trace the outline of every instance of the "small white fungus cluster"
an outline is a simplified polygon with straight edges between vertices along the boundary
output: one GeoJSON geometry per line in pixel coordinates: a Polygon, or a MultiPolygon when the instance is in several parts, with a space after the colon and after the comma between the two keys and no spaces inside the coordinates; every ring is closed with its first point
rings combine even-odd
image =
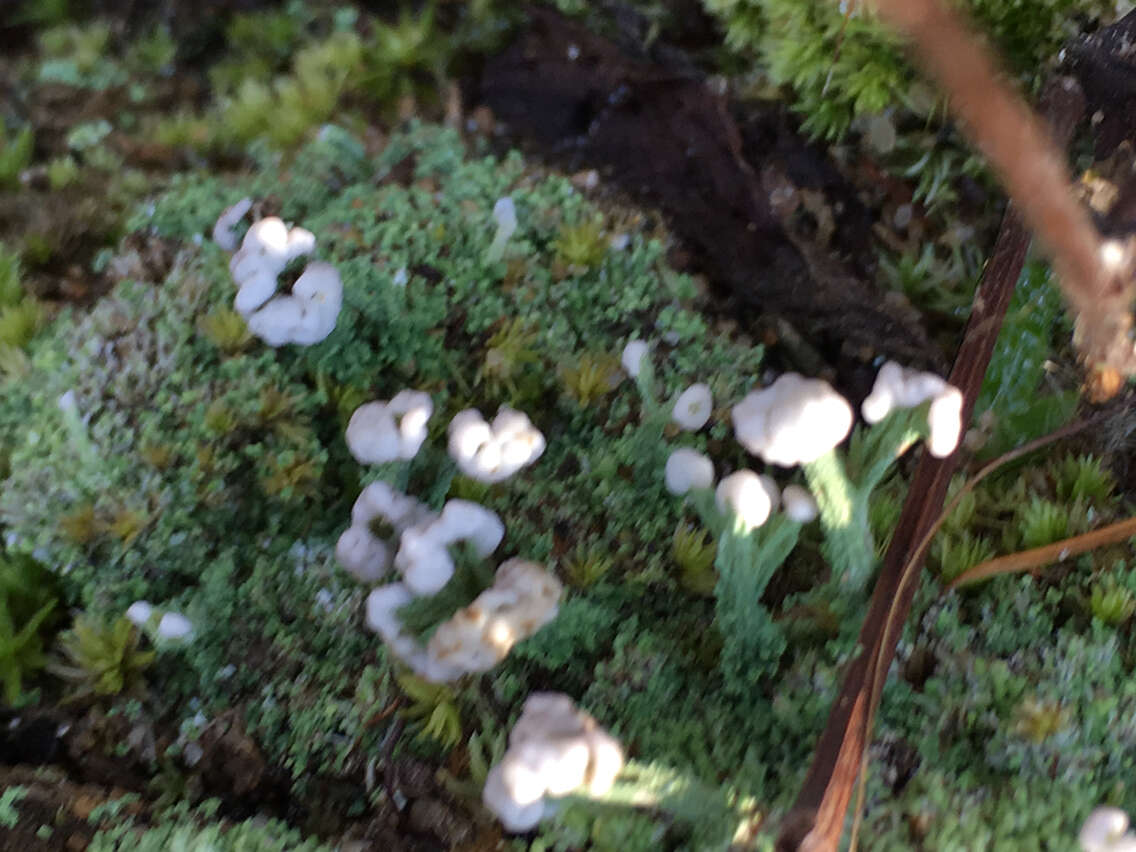
{"type": "Polygon", "coordinates": [[[340,564],[361,583],[376,583],[391,570],[399,538],[408,529],[418,524],[430,522],[437,517],[426,505],[413,498],[395,491],[385,482],[377,481],[364,488],[353,506],[351,525],[339,538],[336,548],[336,557],[340,564]],[[375,528],[381,525],[389,526],[390,536],[380,536],[375,528]]]}
{"type": "Polygon", "coordinates": [[[394,560],[394,567],[400,572],[407,587],[416,595],[431,595],[440,591],[453,576],[455,566],[448,548],[461,542],[469,544],[475,556],[481,560],[492,554],[504,536],[505,527],[497,514],[472,501],[456,499],[447,501],[440,516],[419,523],[402,532],[399,548],[394,560]]]}
{"type": "Polygon", "coordinates": [[[962,392],[935,374],[905,368],[889,360],[881,367],[871,392],[861,405],[861,412],[868,423],[876,424],[896,408],[913,408],[927,401],[931,402],[928,415],[930,430],[928,449],[933,456],[942,458],[950,455],[957,447],[961,432],[961,416],[963,401],[962,392]]]}
{"type": "MultiPolygon", "coordinates": [[[[788,485],[780,494],[775,480],[767,475],[760,475],[748,470],[742,470],[725,477],[719,484],[714,495],[720,512],[729,512],[736,516],[748,530],[762,526],[780,504],[789,518],[799,523],[806,523],[815,519],[818,513],[817,504],[807,490],[798,485],[788,485]]],[[[666,463],[664,476],[667,489],[676,495],[682,495],[692,490],[714,488],[714,470],[712,461],[706,455],[689,448],[680,448],[671,453],[666,463]]]]}
{"type": "Polygon", "coordinates": [[[236,226],[245,216],[252,207],[252,198],[245,197],[233,205],[225,209],[216,221],[212,233],[212,239],[219,247],[228,252],[233,252],[237,250],[239,244],[234,230],[236,226]]]}
{"type": "Polygon", "coordinates": [[[537,563],[515,558],[502,563],[497,570],[493,585],[481,593],[471,604],[455,613],[450,619],[438,627],[426,648],[436,659],[468,672],[485,672],[504,659],[515,643],[534,634],[555,617],[563,588],[556,578],[537,563]]]}
{"type": "Polygon", "coordinates": [[[823,380],[805,378],[795,373],[785,373],[767,388],[750,393],[731,410],[737,440],[751,453],[760,456],[766,463],[789,467],[814,461],[838,445],[849,433],[853,420],[853,412],[847,401],[823,380]]]}
{"type": "Polygon", "coordinates": [[[456,414],[449,426],[449,453],[463,474],[486,483],[496,483],[508,478],[537,459],[545,450],[545,439],[525,414],[503,405],[490,425],[476,409],[466,409],[456,414]]]}
{"type": "Polygon", "coordinates": [[[466,673],[485,672],[504,659],[515,643],[529,637],[556,616],[563,587],[555,577],[535,563],[512,558],[498,568],[493,586],[438,627],[425,647],[409,634],[398,617],[398,611],[417,596],[405,582],[380,587],[370,593],[366,606],[366,623],[369,628],[380,634],[391,650],[420,676],[433,682],[453,681],[466,673]]]}
{"type": "MultiPolygon", "coordinates": [[[[304,228],[289,227],[277,217],[266,217],[255,222],[246,233],[239,248],[230,260],[230,272],[239,289],[234,302],[234,309],[245,318],[252,333],[274,347],[287,344],[312,345],[325,339],[335,327],[342,304],[343,289],[339,274],[332,265],[321,262],[309,263],[288,294],[276,296],[279,276],[291,261],[313,253],[315,246],[315,236],[304,228]]],[[[250,199],[243,199],[222,213],[213,230],[214,239],[223,249],[232,250],[235,245],[234,226],[252,208],[250,199]]]]}
{"type": "MultiPolygon", "coordinates": [[[[555,616],[562,587],[555,577],[534,563],[513,559],[499,566],[494,585],[437,629],[425,647],[405,631],[398,610],[416,598],[437,594],[451,581],[456,569],[451,547],[465,543],[474,559],[488,559],[502,541],[506,527],[494,512],[476,503],[458,499],[448,501],[439,513],[380,480],[365,487],[353,506],[351,524],[339,537],[335,554],[342,567],[363,583],[378,583],[394,568],[402,580],[373,590],[367,600],[366,625],[381,635],[393,653],[424,678],[437,682],[453,680],[467,673],[485,671],[504,658],[514,643],[532,634],[555,616]]],[[[491,426],[474,409],[459,413],[450,425],[450,451],[466,474],[490,482],[500,481],[536,459],[544,449],[544,439],[525,414],[503,406],[491,426]]],[[[433,412],[433,402],[425,392],[404,390],[389,400],[363,404],[352,415],[344,437],[355,460],[367,464],[414,459],[427,437],[427,424],[433,412]]]]}
{"type": "Polygon", "coordinates": [[[516,231],[518,224],[515,205],[511,197],[505,196],[495,202],[492,213],[492,218],[496,226],[495,235],[490,247],[487,251],[486,257],[489,262],[498,262],[503,256],[507,242],[516,231]]]}
{"type": "Polygon", "coordinates": [[[389,401],[374,401],[360,406],[353,413],[346,430],[346,442],[353,457],[362,464],[373,464],[414,458],[427,437],[427,424],[433,412],[433,404],[429,395],[423,391],[402,390],[389,401]]]}
{"type": "Polygon", "coordinates": [[[125,617],[138,628],[151,628],[155,639],[159,641],[176,642],[188,641],[193,636],[194,626],[190,620],[181,613],[170,611],[162,611],[156,608],[148,601],[140,600],[135,602],[126,610],[125,617]]]}
{"type": "Polygon", "coordinates": [[[610,791],[624,761],[623,752],[618,742],[599,726],[590,715],[576,708],[568,696],[557,693],[534,693],[527,698],[520,718],[510,734],[508,748],[501,762],[490,770],[483,792],[483,802],[501,821],[507,831],[526,832],[538,824],[545,812],[545,797],[561,797],[577,791],[600,797],[610,791]]]}
{"type": "Polygon", "coordinates": [[[1103,806],[1094,809],[1085,822],[1078,835],[1078,842],[1082,852],[1136,852],[1136,835],[1129,831],[1129,818],[1126,812],[1114,807],[1103,806]]]}
{"type": "Polygon", "coordinates": [[[690,448],[681,448],[673,451],[665,462],[664,477],[666,489],[676,495],[682,495],[692,490],[705,489],[713,486],[714,478],[713,463],[706,455],[690,448]]]}

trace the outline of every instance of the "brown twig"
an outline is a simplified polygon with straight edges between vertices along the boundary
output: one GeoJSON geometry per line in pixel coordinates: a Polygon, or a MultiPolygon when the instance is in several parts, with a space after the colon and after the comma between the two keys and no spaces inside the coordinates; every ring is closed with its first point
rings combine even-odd
{"type": "Polygon", "coordinates": [[[1136,358],[1130,338],[1133,253],[1116,244],[1107,248],[1074,194],[1062,153],[1020,96],[1006,82],[991,54],[948,5],[938,0],[872,0],[881,17],[905,35],[914,45],[916,59],[950,96],[952,110],[963,122],[966,132],[995,169],[1027,223],[1047,247],[1069,305],[1077,319],[1078,347],[1091,370],[1114,370],[1127,375],[1136,372],[1136,358]]]}
{"type": "MultiPolygon", "coordinates": [[[[777,847],[781,850],[834,850],[838,848],[847,809],[858,778],[869,739],[871,718],[915,591],[925,547],[921,546],[936,523],[956,464],[955,455],[943,460],[922,456],[882,566],[858,640],[862,653],[850,662],[798,797],[782,824],[777,847]]],[[[1025,259],[1029,238],[1015,204],[1010,205],[976,296],[968,325],[949,380],[964,393],[963,421],[968,423],[1007,307],[1025,259]]],[[[1058,139],[1067,140],[1080,116],[1084,104],[1062,81],[1046,88],[1047,115],[1058,139]]]]}
{"type": "Polygon", "coordinates": [[[1027,572],[1109,544],[1116,543],[1136,535],[1136,518],[1130,518],[1099,529],[1044,546],[1023,551],[986,561],[974,566],[961,574],[946,587],[948,591],[1002,574],[1027,572]]]}

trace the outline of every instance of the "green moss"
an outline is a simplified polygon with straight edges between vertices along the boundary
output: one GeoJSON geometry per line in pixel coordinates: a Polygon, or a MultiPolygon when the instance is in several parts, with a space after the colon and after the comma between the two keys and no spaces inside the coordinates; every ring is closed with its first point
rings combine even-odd
{"type": "MultiPolygon", "coordinates": [[[[854,118],[900,107],[927,111],[926,96],[920,89],[915,72],[905,58],[901,41],[884,27],[864,4],[840,5],[819,0],[703,0],[708,10],[724,21],[727,44],[748,59],[759,59],[776,85],[787,85],[794,91],[794,109],[802,115],[805,129],[819,136],[838,138],[848,130],[854,118]]],[[[1045,0],[1026,6],[1013,0],[971,0],[964,6],[1013,71],[1029,81],[1040,78],[1039,71],[1071,34],[1079,17],[1094,17],[1106,11],[1105,5],[1094,0],[1045,0]]]]}
{"type": "MultiPolygon", "coordinates": [[[[652,340],[653,383],[661,400],[696,381],[707,381],[722,406],[749,391],[761,370],[761,349],[725,337],[700,313],[694,283],[665,268],[666,244],[643,232],[566,277],[555,267],[564,223],[615,221],[561,177],[532,170],[516,155],[489,157],[485,143],[434,127],[410,123],[374,155],[343,128],[327,128],[287,157],[253,145],[254,174],[183,175],[130,223],[134,241],[154,232],[177,249],[171,272],[161,281],[124,281],[86,312],[64,311],[27,349],[27,374],[0,393],[0,443],[10,460],[0,492],[0,522],[13,549],[60,567],[61,596],[110,624],[137,598],[184,611],[199,629],[192,644],[155,659],[146,674],[153,710],[175,720],[238,710],[247,731],[306,803],[343,783],[354,807],[370,756],[391,748],[437,756],[459,736],[468,737],[472,775],[502,746],[506,721],[534,688],[568,690],[643,763],[705,785],[729,803],[731,821],[741,819],[742,800],[774,814],[795,794],[852,645],[861,600],[824,584],[817,535],[806,531],[783,582],[768,582],[783,553],[749,573],[739,545],[729,570],[718,541],[718,595],[706,599],[705,541],[694,548],[700,584],[684,584],[670,542],[688,515],[661,483],[670,434],[613,365],[629,338],[652,340]],[[366,592],[335,564],[334,546],[363,483],[387,478],[438,509],[447,494],[471,493],[505,520],[507,535],[488,568],[513,555],[553,564],[574,584],[555,621],[516,646],[498,670],[425,706],[415,721],[434,741],[392,740],[404,724],[392,709],[401,698],[390,657],[360,623],[366,592]],[[203,236],[224,207],[244,196],[270,198],[281,216],[316,233],[318,258],[334,263],[344,280],[344,306],[334,333],[318,346],[270,349],[235,326],[226,257],[203,236]],[[468,405],[490,414],[512,397],[520,400],[549,443],[539,462],[506,482],[486,487],[457,477],[443,449],[448,418],[468,405]],[[409,387],[427,389],[436,405],[428,444],[411,464],[368,469],[353,462],[343,442],[343,424],[356,405],[409,387]],[[494,202],[512,196],[520,220],[507,263],[487,263],[494,202]],[[563,368],[581,369],[594,358],[578,398],[563,392],[563,368]],[[70,416],[58,404],[67,391],[75,393],[70,416]]],[[[1131,717],[1134,698],[1123,674],[1133,649],[1113,589],[1132,590],[1127,572],[1110,582],[1089,564],[1083,571],[998,579],[961,596],[923,589],[900,651],[904,674],[916,647],[930,647],[935,661],[918,689],[901,678],[889,683],[881,709],[880,734],[909,746],[921,766],[906,789],[873,786],[869,816],[887,849],[924,815],[927,844],[1031,838],[1070,827],[1082,814],[1080,797],[1065,816],[1027,812],[1031,825],[1010,824],[1017,773],[1036,791],[1055,765],[1100,801],[1124,781],[1131,732],[1106,720],[1131,717]]],[[[1053,460],[1027,476],[994,477],[948,522],[936,554],[944,576],[981,554],[1019,545],[1031,501],[1079,504],[1105,522],[1121,509],[1091,465],[1053,460]]],[[[654,810],[588,813],[549,828],[547,839],[632,848],[658,837],[665,848],[694,844],[702,829],[654,810]]],[[[748,464],[720,410],[705,430],[682,441],[710,453],[723,471],[748,464]]],[[[144,848],[207,830],[188,818],[152,837],[129,825],[101,838],[106,848],[144,848]]],[[[862,481],[874,478],[870,436],[859,435],[848,468],[862,481]]],[[[899,501],[899,480],[885,484],[889,504],[862,519],[882,537],[899,501]]],[[[476,584],[421,620],[424,631],[480,589],[476,584]]],[[[1033,539],[1054,527],[1031,521],[1033,539]]]]}
{"type": "Polygon", "coordinates": [[[47,660],[44,650],[44,639],[52,627],[58,602],[56,584],[47,570],[35,560],[27,556],[6,554],[0,548],[0,681],[3,685],[5,704],[14,705],[21,699],[25,680],[30,675],[45,667],[47,660]]]}
{"type": "Polygon", "coordinates": [[[8,132],[2,118],[0,118],[0,188],[7,189],[17,187],[20,173],[31,163],[34,144],[34,132],[30,126],[25,126],[13,134],[8,132]]]}
{"type": "Polygon", "coordinates": [[[94,852],[161,852],[174,849],[184,852],[330,852],[331,848],[311,839],[306,839],[296,830],[277,820],[258,817],[240,822],[232,822],[216,818],[218,802],[207,803],[196,810],[176,809],[163,824],[153,827],[140,826],[128,819],[111,828],[101,830],[94,835],[88,848],[94,852]]]}

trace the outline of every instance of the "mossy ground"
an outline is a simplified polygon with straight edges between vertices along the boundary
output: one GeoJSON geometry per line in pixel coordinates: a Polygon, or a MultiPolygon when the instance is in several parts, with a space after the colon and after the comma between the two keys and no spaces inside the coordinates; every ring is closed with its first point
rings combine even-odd
{"type": "MultiPolygon", "coordinates": [[[[85,231],[73,258],[97,268],[105,294],[91,305],[61,306],[50,228],[7,227],[34,295],[52,303],[53,320],[0,365],[0,524],[10,553],[31,555],[56,574],[61,607],[110,621],[139,598],[186,613],[198,628],[192,644],[163,650],[146,673],[144,695],[101,700],[114,716],[176,732],[140,762],[152,782],[152,846],[218,842],[212,813],[189,810],[214,789],[193,756],[221,720],[235,719],[300,813],[291,825],[248,823],[223,836],[268,849],[338,842],[371,813],[390,814],[403,831],[431,834],[392,805],[391,767],[413,758],[439,771],[422,797],[445,798],[460,827],[442,844],[494,843],[500,836],[476,805],[476,783],[531,690],[565,690],[615,734],[638,763],[700,785],[737,820],[773,825],[798,788],[859,623],[862,601],[809,595],[827,577],[815,536],[807,535],[764,599],[789,641],[781,660],[741,687],[721,672],[714,603],[674,558],[675,529],[697,521],[661,484],[666,452],[680,444],[707,450],[722,471],[747,463],[730,433],[728,405],[762,382],[762,349],[720,319],[697,281],[667,265],[668,235],[652,215],[619,205],[488,141],[423,121],[391,122],[383,135],[367,129],[356,106],[368,96],[389,110],[446,69],[445,57],[414,50],[391,77],[368,78],[368,41],[347,45],[357,19],[295,7],[231,22],[227,34],[245,47],[212,69],[214,98],[173,121],[139,105],[136,125],[157,127],[177,155],[151,176],[109,143],[130,138],[130,128],[81,121],[42,139],[23,171],[70,156],[79,173],[60,167],[5,200],[105,195],[114,227],[85,231]],[[433,697],[409,695],[380,642],[361,627],[364,590],[335,564],[332,550],[360,487],[380,475],[438,507],[447,496],[474,497],[501,514],[508,532],[498,555],[545,561],[570,587],[558,618],[491,672],[433,697]],[[247,194],[260,215],[279,215],[316,233],[319,257],[337,265],[345,284],[344,310],[329,340],[311,348],[273,350],[233,329],[227,257],[208,237],[220,210],[247,194]],[[505,402],[528,411],[549,442],[538,464],[492,488],[457,477],[442,448],[449,416],[470,405],[490,415],[505,402]],[[432,392],[431,440],[413,464],[367,471],[347,455],[342,429],[353,405],[412,386],[432,392]],[[617,367],[624,341],[648,338],[665,396],[696,380],[710,383],[718,409],[699,437],[644,433],[636,389],[617,367]],[[489,257],[495,200],[512,195],[521,224],[500,261],[489,257]],[[451,748],[423,735],[424,700],[460,719],[461,741],[451,748]],[[223,116],[290,109],[274,138],[253,138],[223,116]],[[325,55],[345,59],[356,75],[310,85],[325,55]]],[[[1122,516],[1125,498],[1096,464],[1063,452],[990,479],[945,527],[882,701],[861,832],[869,849],[1071,848],[1079,821],[1100,801],[1136,810],[1131,778],[1136,692],[1130,684],[1136,580],[1129,546],[948,595],[939,586],[985,555],[1041,544],[1122,516]]],[[[105,47],[112,34],[88,28],[42,36],[42,55],[16,64],[25,81],[75,87],[139,87],[138,105],[173,58],[159,29],[117,60],[105,47]]],[[[649,809],[592,811],[574,804],[517,847],[622,849],[707,848],[722,839],[698,820],[649,809]]],[[[997,363],[1019,396],[990,404],[1036,430],[1028,405],[1052,340],[1027,309],[1031,351],[997,363]]],[[[905,487],[897,475],[872,509],[878,539],[884,541],[905,487]]],[[[19,701],[25,710],[52,703],[66,690],[35,673],[19,701]]],[[[92,849],[141,840],[127,828],[97,837],[92,849]]],[[[0,798],[0,820],[19,815],[23,795],[0,798]]],[[[1035,302],[1054,315],[1042,272],[1035,302]]],[[[124,747],[107,735],[90,746],[110,753],[124,747]]]]}

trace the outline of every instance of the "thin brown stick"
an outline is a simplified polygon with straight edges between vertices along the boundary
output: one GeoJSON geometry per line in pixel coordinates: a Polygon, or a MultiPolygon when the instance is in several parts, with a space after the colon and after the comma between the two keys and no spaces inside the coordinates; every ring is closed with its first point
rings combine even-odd
{"type": "Polygon", "coordinates": [[[1118,246],[1105,251],[1099,234],[1075,196],[1063,156],[1022,98],[1006,82],[991,54],[951,8],[938,0],[872,0],[881,17],[909,38],[915,47],[915,58],[949,95],[953,112],[962,120],[966,132],[995,169],[1029,225],[1047,247],[1068,303],[1077,318],[1080,352],[1091,369],[1112,369],[1128,375],[1136,371],[1136,359],[1128,333],[1131,327],[1132,254],[1118,246]]]}
{"type": "Polygon", "coordinates": [[[1116,543],[1136,535],[1136,518],[1129,518],[1089,532],[1048,545],[1018,552],[986,561],[974,566],[961,574],[945,588],[949,591],[1002,574],[1019,573],[1030,571],[1106,545],[1116,543]]]}

